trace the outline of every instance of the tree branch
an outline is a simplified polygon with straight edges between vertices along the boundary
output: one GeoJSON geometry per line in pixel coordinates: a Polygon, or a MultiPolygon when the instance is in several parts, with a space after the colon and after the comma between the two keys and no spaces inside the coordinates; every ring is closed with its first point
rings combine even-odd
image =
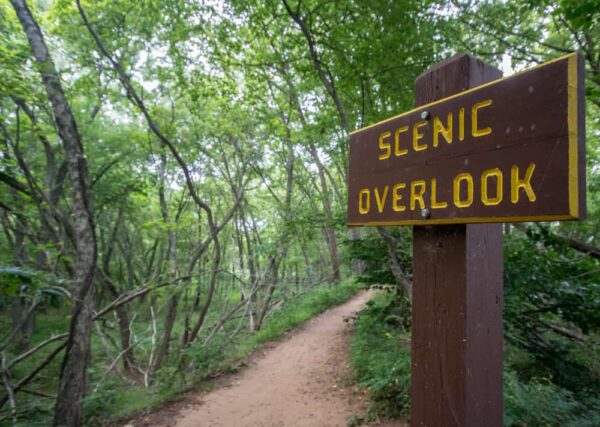
{"type": "MultiPolygon", "coordinates": [[[[570,237],[564,236],[548,231],[550,237],[555,240],[561,242],[565,244],[572,249],[583,253],[596,259],[600,260],[600,248],[593,246],[581,241],[570,237]]],[[[512,224],[515,228],[527,235],[528,227],[522,224],[516,223],[512,224]]]]}

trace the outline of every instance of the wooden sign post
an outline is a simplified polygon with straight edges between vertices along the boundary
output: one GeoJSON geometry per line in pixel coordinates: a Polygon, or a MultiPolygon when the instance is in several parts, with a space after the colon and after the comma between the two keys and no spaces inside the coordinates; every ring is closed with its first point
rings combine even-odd
{"type": "Polygon", "coordinates": [[[502,426],[503,414],[502,391],[503,329],[502,325],[503,273],[502,222],[581,219],[585,217],[584,67],[581,56],[573,54],[502,80],[500,71],[469,55],[459,55],[433,66],[416,80],[416,109],[351,133],[349,175],[348,226],[413,225],[413,262],[411,424],[415,426],[502,426]]]}
{"type": "MultiPolygon", "coordinates": [[[[411,422],[413,426],[479,426],[501,427],[503,419],[502,391],[503,335],[502,315],[503,287],[502,224],[457,224],[451,225],[417,226],[413,227],[413,288],[411,358],[412,371],[411,386],[411,422]]],[[[462,55],[451,59],[428,70],[416,80],[415,99],[417,107],[502,77],[500,71],[468,55],[462,55]]]]}

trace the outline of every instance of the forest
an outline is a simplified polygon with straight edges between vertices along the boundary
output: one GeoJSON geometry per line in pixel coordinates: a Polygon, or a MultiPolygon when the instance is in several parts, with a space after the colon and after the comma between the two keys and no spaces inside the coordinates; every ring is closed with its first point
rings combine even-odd
{"type": "Polygon", "coordinates": [[[504,224],[504,423],[508,426],[598,426],[600,417],[600,2],[589,0],[0,0],[0,425],[113,425],[148,408],[158,407],[186,391],[203,387],[215,377],[239,369],[249,352],[371,285],[384,285],[355,320],[350,352],[354,384],[367,389],[370,403],[363,422],[391,418],[409,419],[412,246],[411,227],[346,227],[349,132],[413,108],[415,79],[430,66],[458,53],[468,53],[501,69],[506,76],[575,51],[584,56],[586,69],[587,221],[504,224]]]}

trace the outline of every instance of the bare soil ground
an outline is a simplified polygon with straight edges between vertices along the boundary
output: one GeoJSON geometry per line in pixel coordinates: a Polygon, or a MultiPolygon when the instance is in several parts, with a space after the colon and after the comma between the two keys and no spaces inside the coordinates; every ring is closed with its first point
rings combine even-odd
{"type": "MultiPolygon", "coordinates": [[[[351,322],[347,322],[370,297],[371,292],[363,292],[344,304],[336,307],[312,319],[280,341],[266,345],[252,355],[246,367],[236,374],[228,376],[221,387],[207,393],[191,394],[183,399],[143,418],[131,421],[130,425],[194,427],[235,427],[250,426],[255,427],[294,426],[326,427],[356,425],[349,422],[355,417],[364,415],[367,398],[363,390],[359,390],[352,386],[350,380],[349,355],[348,345],[351,333],[351,322]]],[[[403,426],[401,422],[370,425],[403,426]]]]}

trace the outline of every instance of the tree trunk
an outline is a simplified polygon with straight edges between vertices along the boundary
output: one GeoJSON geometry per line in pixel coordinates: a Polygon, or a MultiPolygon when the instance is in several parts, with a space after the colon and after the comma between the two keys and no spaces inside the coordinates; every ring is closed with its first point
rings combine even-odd
{"type": "Polygon", "coordinates": [[[74,276],[74,288],[70,327],[65,353],[60,372],[59,389],[55,408],[54,425],[81,426],[84,420],[81,402],[87,391],[87,367],[90,356],[90,335],[92,323],[92,295],[91,291],[96,267],[96,240],[87,182],[87,167],[80,135],[73,115],[60,83],[60,79],[46,45],[41,30],[24,0],[11,0],[13,6],[29,42],[50,102],[59,134],[63,144],[72,190],[72,216],[74,220],[74,232],[76,251],[76,266],[74,276]]]}
{"type": "MultiPolygon", "coordinates": [[[[340,281],[340,267],[337,246],[337,239],[334,222],[333,211],[326,176],[326,167],[321,160],[316,146],[313,141],[309,141],[308,145],[309,151],[317,167],[323,201],[323,205],[327,221],[324,234],[330,256],[332,272],[332,280],[336,283],[340,281]]],[[[302,106],[296,88],[291,78],[282,64],[281,70],[284,75],[285,80],[289,90],[288,94],[298,114],[301,123],[304,128],[308,127],[302,106]]]]}
{"type": "Polygon", "coordinates": [[[384,227],[376,227],[379,233],[388,248],[388,256],[390,263],[390,268],[397,284],[400,288],[402,293],[412,302],[412,283],[405,275],[398,261],[397,252],[397,245],[398,243],[395,237],[384,227]]]}
{"type": "Polygon", "coordinates": [[[201,328],[203,325],[209,310],[216,286],[217,277],[221,258],[220,247],[218,239],[214,239],[214,250],[210,274],[209,277],[209,284],[204,303],[201,307],[199,317],[190,334],[188,344],[192,343],[197,337],[201,328]]]}
{"type": "Polygon", "coordinates": [[[25,298],[21,297],[15,297],[11,309],[13,330],[16,329],[15,336],[15,346],[20,351],[30,348],[32,335],[35,327],[35,309],[28,313],[28,305],[25,298]]]}
{"type": "MultiPolygon", "coordinates": [[[[119,329],[121,344],[121,350],[123,353],[123,366],[128,375],[133,377],[137,376],[134,369],[136,365],[133,347],[131,345],[131,334],[129,322],[129,314],[125,305],[121,305],[115,309],[118,320],[119,329]]],[[[109,292],[113,300],[117,300],[121,295],[112,281],[106,276],[102,281],[104,285],[109,292]]]]}
{"type": "MultiPolygon", "coordinates": [[[[252,290],[257,284],[258,278],[255,265],[255,256],[251,233],[249,232],[245,212],[244,205],[240,205],[239,214],[244,238],[245,238],[247,257],[247,262],[250,278],[250,286],[252,290]]],[[[251,293],[250,297],[248,313],[248,329],[251,333],[255,331],[256,327],[255,317],[256,313],[255,311],[256,293],[251,293]]]]}
{"type": "Polygon", "coordinates": [[[267,294],[257,319],[256,326],[257,331],[261,329],[263,325],[271,301],[278,282],[278,275],[279,263],[282,258],[275,259],[275,257],[271,259],[270,266],[271,272],[270,276],[271,283],[268,289],[267,294]]]}
{"type": "Polygon", "coordinates": [[[332,280],[336,283],[340,281],[340,267],[337,246],[337,238],[335,230],[334,221],[328,186],[325,177],[325,168],[318,155],[316,148],[312,142],[309,146],[311,154],[317,165],[319,178],[323,199],[323,203],[328,224],[325,228],[325,233],[331,262],[332,272],[332,280]]]}
{"type": "MultiPolygon", "coordinates": [[[[169,298],[167,303],[163,333],[157,351],[156,357],[153,366],[151,367],[153,372],[161,368],[168,355],[171,339],[172,332],[177,315],[177,309],[179,302],[179,290],[175,289],[169,298]]],[[[170,227],[168,227],[168,240],[167,257],[168,273],[169,279],[173,279],[177,276],[176,261],[176,257],[177,237],[175,231],[170,227]]],[[[161,160],[160,175],[159,198],[162,217],[165,224],[168,225],[169,221],[169,216],[168,207],[164,190],[165,184],[166,163],[167,163],[166,155],[163,151],[160,156],[161,160]]]]}
{"type": "Polygon", "coordinates": [[[174,326],[177,315],[177,309],[179,301],[179,294],[177,288],[169,298],[167,305],[164,325],[164,329],[162,337],[158,347],[155,361],[152,367],[152,371],[154,372],[161,368],[168,356],[173,328],[174,326]]]}
{"type": "MultiPolygon", "coordinates": [[[[316,41],[310,27],[310,23],[300,12],[300,3],[294,12],[287,1],[283,0],[284,7],[289,15],[298,26],[307,42],[309,51],[314,68],[317,74],[328,94],[333,101],[339,116],[341,126],[345,135],[349,135],[350,131],[350,124],[344,104],[337,91],[334,77],[320,56],[316,41]]],[[[359,275],[364,273],[365,265],[361,260],[354,259],[350,261],[354,273],[359,275]]],[[[361,233],[360,229],[351,229],[348,237],[352,240],[361,240],[361,233]]],[[[346,152],[346,144],[344,140],[340,147],[343,159],[347,159],[346,152]]],[[[344,179],[347,180],[347,163],[340,171],[344,179]]]]}
{"type": "MultiPolygon", "coordinates": [[[[118,320],[121,344],[122,357],[124,370],[129,376],[133,377],[137,376],[134,369],[136,365],[135,361],[134,350],[131,344],[131,334],[129,322],[129,314],[126,305],[121,305],[115,309],[118,320]]],[[[102,283],[111,296],[113,300],[117,300],[121,295],[115,284],[110,277],[110,261],[112,256],[114,244],[116,240],[118,231],[120,226],[123,212],[123,206],[120,206],[115,223],[104,249],[104,255],[102,261],[102,266],[103,272],[102,283]]]]}

